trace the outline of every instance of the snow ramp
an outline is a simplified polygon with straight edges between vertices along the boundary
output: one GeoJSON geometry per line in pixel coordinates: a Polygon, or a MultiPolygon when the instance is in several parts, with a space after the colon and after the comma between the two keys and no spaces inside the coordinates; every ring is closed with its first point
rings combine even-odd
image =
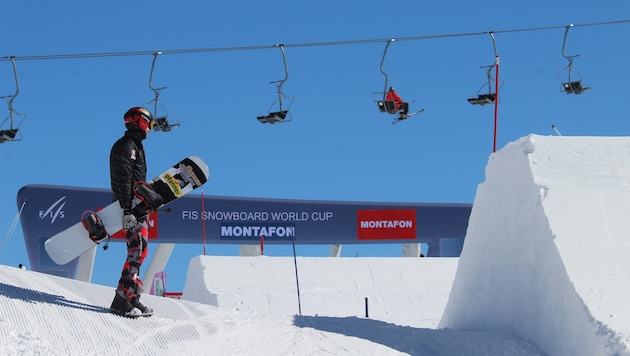
{"type": "Polygon", "coordinates": [[[143,296],[143,301],[160,313],[148,318],[130,319],[111,314],[108,308],[114,296],[114,289],[59,277],[0,265],[0,343],[3,349],[0,354],[65,355],[128,354],[149,355],[174,353],[178,354],[201,342],[210,340],[219,331],[217,325],[225,325],[217,308],[200,304],[153,296],[143,296]]]}
{"type": "MultiPolygon", "coordinates": [[[[426,355],[542,355],[536,346],[529,341],[509,333],[444,330],[422,327],[412,327],[398,322],[345,315],[350,309],[343,303],[335,316],[305,315],[261,315],[255,311],[247,312],[240,303],[227,309],[193,302],[146,295],[142,297],[144,303],[153,307],[157,312],[149,318],[128,319],[108,313],[107,307],[113,297],[114,289],[41,273],[0,265],[0,355],[64,356],[69,355],[169,355],[253,356],[266,355],[359,355],[363,356],[426,355]]],[[[233,279],[247,280],[247,275],[231,266],[220,265],[222,271],[232,271],[233,279]]],[[[435,303],[435,310],[443,308],[447,296],[445,292],[443,302],[427,297],[422,302],[426,304],[435,303]]],[[[274,284],[273,269],[264,273],[268,284],[274,284]]],[[[196,274],[217,274],[216,270],[207,270],[196,274]]],[[[261,290],[257,298],[266,299],[265,290],[261,290]]],[[[424,322],[430,326],[437,321],[432,318],[424,322]]],[[[455,272],[454,267],[447,278],[450,282],[455,272]]],[[[330,305],[330,300],[320,299],[321,304],[330,305]]],[[[408,309],[408,319],[417,312],[408,309]]],[[[321,310],[314,305],[309,304],[309,309],[321,310]]],[[[218,301],[226,299],[219,295],[218,301]]],[[[345,288],[355,288],[354,284],[345,288]]]]}
{"type": "Polygon", "coordinates": [[[440,327],[473,330],[509,329],[534,342],[548,355],[629,355],[630,332],[630,137],[579,137],[530,135],[512,143],[492,155],[486,168],[486,180],[478,186],[461,257],[440,327]]]}

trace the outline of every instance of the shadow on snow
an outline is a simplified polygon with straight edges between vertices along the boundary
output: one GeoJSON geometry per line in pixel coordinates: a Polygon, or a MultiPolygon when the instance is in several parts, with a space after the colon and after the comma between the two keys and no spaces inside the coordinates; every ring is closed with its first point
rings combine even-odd
{"type": "Polygon", "coordinates": [[[360,338],[377,343],[398,351],[412,355],[461,355],[498,354],[505,353],[507,349],[510,355],[545,355],[535,344],[512,333],[508,329],[504,332],[490,332],[444,329],[432,329],[403,326],[372,319],[352,317],[303,316],[295,315],[293,324],[298,327],[308,328],[360,338]],[[493,338],[489,338],[488,334],[493,334],[493,338]]]}
{"type": "Polygon", "coordinates": [[[16,299],[32,303],[46,303],[85,310],[93,312],[110,313],[109,309],[97,306],[78,302],[66,299],[65,297],[15,286],[3,283],[0,283],[0,296],[5,296],[9,298],[16,299]]]}

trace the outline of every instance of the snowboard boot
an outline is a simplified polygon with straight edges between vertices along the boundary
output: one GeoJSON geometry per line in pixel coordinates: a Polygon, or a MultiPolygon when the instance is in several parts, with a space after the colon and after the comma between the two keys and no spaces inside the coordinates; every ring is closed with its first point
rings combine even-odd
{"type": "Polygon", "coordinates": [[[83,215],[81,220],[84,227],[88,230],[89,236],[91,240],[98,244],[107,238],[108,236],[107,232],[100,218],[92,211],[86,211],[83,215]]]}
{"type": "Polygon", "coordinates": [[[136,318],[142,316],[142,312],[137,308],[132,305],[129,299],[122,297],[117,293],[110,307],[110,311],[115,314],[126,317],[132,318],[136,318]]]}
{"type": "Polygon", "coordinates": [[[142,303],[140,302],[139,297],[135,297],[131,299],[131,305],[139,310],[140,310],[142,316],[150,316],[154,314],[154,312],[152,308],[146,306],[142,303]]]}
{"type": "Polygon", "coordinates": [[[139,199],[152,211],[156,211],[163,203],[163,197],[152,189],[150,185],[144,182],[139,181],[135,183],[133,187],[135,196],[139,199]]]}

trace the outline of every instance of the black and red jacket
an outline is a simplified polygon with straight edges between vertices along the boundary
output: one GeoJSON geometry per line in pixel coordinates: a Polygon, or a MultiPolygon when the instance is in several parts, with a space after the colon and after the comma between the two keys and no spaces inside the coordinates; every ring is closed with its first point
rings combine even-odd
{"type": "Polygon", "coordinates": [[[146,136],[145,132],[131,126],[125,133],[123,137],[116,141],[112,147],[110,154],[110,170],[111,188],[113,192],[113,201],[119,200],[121,208],[127,212],[132,209],[132,201],[134,197],[133,188],[134,183],[138,181],[146,182],[146,165],[145,154],[142,141],[146,136]]]}

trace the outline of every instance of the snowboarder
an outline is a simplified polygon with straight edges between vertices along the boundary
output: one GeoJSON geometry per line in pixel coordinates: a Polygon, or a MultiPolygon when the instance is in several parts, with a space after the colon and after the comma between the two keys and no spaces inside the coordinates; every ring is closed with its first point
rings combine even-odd
{"type": "Polygon", "coordinates": [[[153,310],[139,302],[143,289],[143,284],[139,277],[140,268],[147,254],[148,234],[148,226],[146,218],[137,219],[132,210],[132,202],[134,198],[133,189],[135,182],[146,182],[146,166],[145,153],[142,142],[153,127],[154,121],[150,111],[141,107],[133,107],[124,114],[124,122],[127,129],[122,138],[116,141],[112,147],[110,154],[110,170],[111,188],[113,192],[113,201],[118,200],[123,211],[123,226],[126,232],[127,256],[110,310],[117,314],[128,317],[149,316],[153,314],[153,310]]]}

